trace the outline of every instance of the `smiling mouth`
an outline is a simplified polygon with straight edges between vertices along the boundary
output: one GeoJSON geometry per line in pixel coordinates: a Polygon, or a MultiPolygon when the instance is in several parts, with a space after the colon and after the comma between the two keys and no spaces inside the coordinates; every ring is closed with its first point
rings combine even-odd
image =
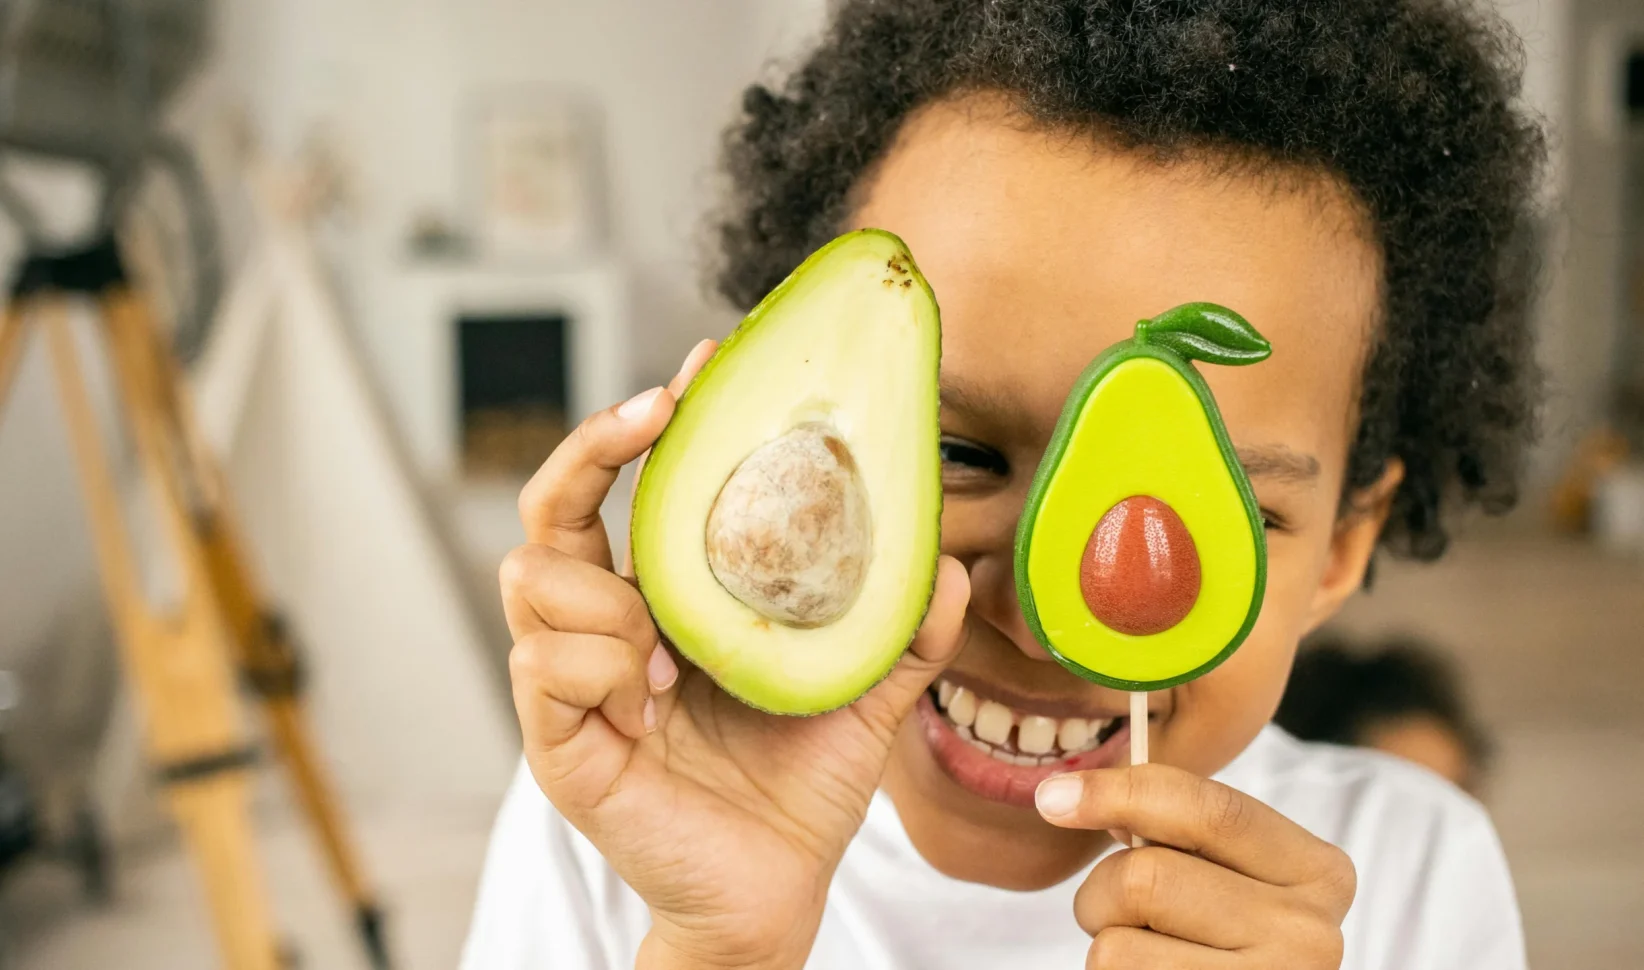
{"type": "Polygon", "coordinates": [[[937,681],[917,705],[924,735],[938,768],[961,787],[986,799],[1031,809],[1038,784],[1055,773],[1118,766],[1126,756],[1129,718],[1121,714],[1066,715],[1069,705],[1046,701],[1046,707],[1060,710],[1033,711],[978,694],[974,687],[958,685],[944,677],[937,681]]]}
{"type": "Polygon", "coordinates": [[[1125,725],[1126,717],[1052,717],[1020,711],[995,700],[980,697],[970,689],[958,686],[944,678],[937,681],[930,690],[937,711],[959,737],[978,750],[1000,761],[1024,767],[1051,765],[1099,748],[1125,725]]]}

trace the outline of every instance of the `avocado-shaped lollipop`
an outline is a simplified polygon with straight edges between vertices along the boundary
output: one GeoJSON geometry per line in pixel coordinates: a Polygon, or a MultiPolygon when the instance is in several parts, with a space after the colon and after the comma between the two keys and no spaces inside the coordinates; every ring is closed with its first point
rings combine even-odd
{"type": "Polygon", "coordinates": [[[1138,323],[1132,338],[1108,348],[1085,369],[1069,397],[1031,486],[1016,537],[1015,568],[1018,595],[1025,618],[1040,643],[1065,667],[1089,680],[1127,691],[1154,691],[1202,676],[1226,659],[1245,639],[1258,617],[1265,589],[1266,555],[1263,521],[1247,477],[1232,447],[1213,396],[1191,361],[1243,366],[1268,358],[1268,342],[1238,314],[1213,304],[1193,302],[1138,323]]]}

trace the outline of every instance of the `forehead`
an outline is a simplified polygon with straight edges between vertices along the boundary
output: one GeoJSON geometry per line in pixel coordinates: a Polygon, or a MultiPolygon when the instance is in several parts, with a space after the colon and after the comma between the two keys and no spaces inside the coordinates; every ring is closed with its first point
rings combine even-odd
{"type": "Polygon", "coordinates": [[[1316,455],[1326,467],[1344,461],[1360,369],[1376,306],[1379,260],[1348,197],[1323,179],[1295,177],[1288,182],[1185,162],[1167,166],[1105,148],[1093,137],[1033,129],[994,102],[974,99],[931,106],[912,116],[862,192],[852,222],[901,234],[936,292],[944,318],[943,377],[1014,400],[1046,436],[1078,373],[1101,349],[1130,335],[1136,321],[1182,303],[1202,300],[1224,304],[1248,318],[1274,344],[1273,356],[1257,367],[1203,367],[1237,444],[1283,443],[1316,455]]]}

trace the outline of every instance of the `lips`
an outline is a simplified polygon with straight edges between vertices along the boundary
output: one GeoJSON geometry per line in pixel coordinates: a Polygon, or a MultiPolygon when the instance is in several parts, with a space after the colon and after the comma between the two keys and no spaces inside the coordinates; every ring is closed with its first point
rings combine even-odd
{"type": "Polygon", "coordinates": [[[960,786],[984,798],[1022,807],[1033,807],[1036,787],[1046,778],[1062,772],[1114,766],[1123,760],[1128,737],[1128,719],[1123,716],[1067,716],[1064,711],[1038,711],[1009,705],[943,678],[919,701],[919,714],[926,739],[939,767],[960,786]]]}

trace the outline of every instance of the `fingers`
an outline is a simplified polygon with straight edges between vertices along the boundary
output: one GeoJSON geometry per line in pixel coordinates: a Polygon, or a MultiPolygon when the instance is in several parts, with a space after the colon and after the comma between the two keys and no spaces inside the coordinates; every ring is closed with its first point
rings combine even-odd
{"type": "MultiPolygon", "coordinates": [[[[684,360],[679,371],[667,386],[669,393],[673,395],[676,401],[683,395],[687,387],[718,348],[718,343],[710,339],[704,339],[697,344],[684,360]]],[[[626,543],[620,575],[631,578],[634,574],[631,548],[626,548],[626,543]]],[[[638,458],[633,477],[633,488],[637,489],[639,478],[649,454],[648,450],[638,458]]],[[[630,492],[630,504],[634,497],[630,492]]]]}
{"type": "Polygon", "coordinates": [[[1041,814],[1057,825],[1096,829],[1120,828],[1177,848],[1154,846],[1120,852],[1100,862],[1075,896],[1075,911],[1080,925],[1094,936],[1088,967],[1232,967],[1236,958],[1241,966],[1338,966],[1341,950],[1340,924],[1352,901],[1352,867],[1345,855],[1263,804],[1235,790],[1162,764],[1072,773],[1045,780],[1036,795],[1041,814]]]}
{"type": "Polygon", "coordinates": [[[674,411],[675,397],[665,388],[658,387],[642,393],[620,405],[597,413],[584,420],[553,452],[522,491],[519,500],[519,514],[529,543],[551,546],[577,558],[610,568],[609,544],[598,512],[621,468],[644,452],[658,437],[674,411]]]}
{"type": "Polygon", "coordinates": [[[510,653],[509,663],[513,695],[528,757],[551,754],[578,736],[590,711],[596,710],[623,735],[636,739],[644,737],[655,725],[655,708],[647,678],[647,665],[630,644],[612,637],[594,634],[541,631],[519,639],[510,653]]]}
{"type": "Polygon", "coordinates": [[[1126,768],[1102,769],[1056,776],[1042,783],[1036,795],[1041,814],[1051,823],[1065,827],[1092,829],[1123,829],[1149,840],[1191,852],[1257,880],[1284,887],[1319,882],[1334,884],[1332,898],[1344,913],[1353,896],[1352,865],[1345,854],[1261,802],[1227,786],[1161,763],[1126,768]]]}
{"type": "Polygon", "coordinates": [[[1148,847],[1111,854],[1097,865],[1075,895],[1075,913],[1079,926],[1094,937],[1110,927],[1137,927],[1223,949],[1239,949],[1259,942],[1254,934],[1275,932],[1273,913],[1283,910],[1282,891],[1205,860],[1165,847],[1148,847]]]}
{"type": "Polygon", "coordinates": [[[888,677],[855,704],[858,712],[887,735],[892,735],[936,677],[961,651],[964,638],[964,617],[970,594],[969,578],[964,566],[952,557],[942,556],[939,561],[933,594],[925,617],[910,647],[888,677]]]}
{"type": "Polygon", "coordinates": [[[922,693],[942,670],[957,656],[961,649],[963,623],[971,591],[968,573],[958,559],[943,555],[939,560],[931,603],[919,630],[910,647],[913,662],[904,664],[910,670],[920,672],[925,678],[914,693],[922,693]]]}
{"type": "Polygon", "coordinates": [[[1140,929],[1125,927],[1116,927],[1105,930],[1095,937],[1087,953],[1086,970],[1233,970],[1239,958],[1236,954],[1140,929]]]}
{"type": "Polygon", "coordinates": [[[505,614],[511,633],[516,640],[545,629],[604,635],[626,641],[644,659],[659,642],[659,636],[642,595],[628,582],[608,571],[547,546],[529,545],[515,549],[505,558],[499,576],[505,614]]]}
{"type": "Polygon", "coordinates": [[[518,547],[505,559],[500,575],[505,613],[516,644],[509,658],[516,703],[528,744],[544,750],[566,743],[581,725],[584,712],[597,708],[624,734],[634,739],[646,734],[656,713],[649,696],[672,685],[678,670],[661,641],[640,593],[618,576],[544,545],[518,547]]]}

